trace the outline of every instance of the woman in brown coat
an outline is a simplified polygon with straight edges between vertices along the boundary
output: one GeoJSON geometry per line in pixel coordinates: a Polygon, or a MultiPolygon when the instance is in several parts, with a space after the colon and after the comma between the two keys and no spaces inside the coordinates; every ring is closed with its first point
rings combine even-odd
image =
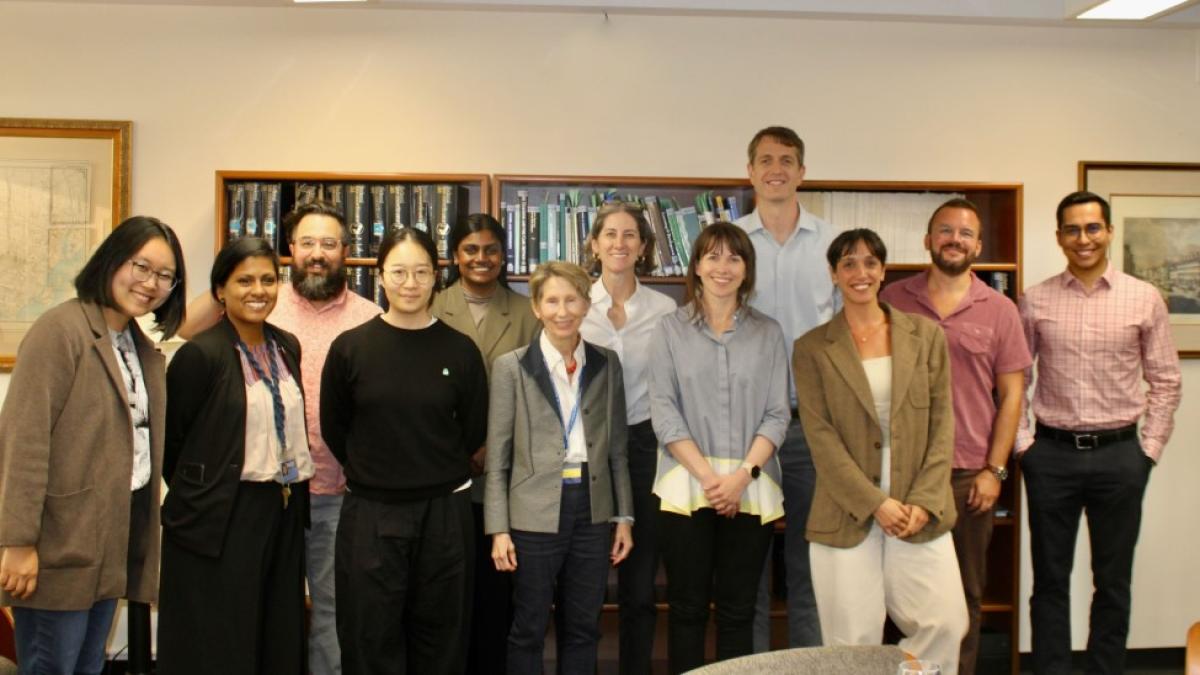
{"type": "Polygon", "coordinates": [[[810,331],[796,342],[793,363],[801,419],[811,446],[817,477],[807,529],[816,601],[825,645],[881,643],[885,614],[907,635],[900,644],[906,651],[940,663],[946,675],[957,673],[958,648],[967,626],[966,606],[950,531],[956,516],[950,481],[954,426],[950,395],[950,365],[942,329],[929,320],[902,312],[877,301],[886,263],[886,247],[873,230],[857,229],[840,234],[830,245],[827,256],[834,282],[842,294],[845,308],[829,322],[810,331]]]}
{"type": "Polygon", "coordinates": [[[124,221],[104,240],[74,281],[78,297],[50,309],[33,324],[21,345],[0,416],[0,604],[13,606],[17,654],[23,672],[100,673],[117,597],[148,603],[156,598],[159,545],[159,492],[165,411],[164,359],[133,319],[153,311],[164,338],[173,335],[185,315],[184,261],[178,240],[170,227],[153,218],[138,216],[124,221]]]}

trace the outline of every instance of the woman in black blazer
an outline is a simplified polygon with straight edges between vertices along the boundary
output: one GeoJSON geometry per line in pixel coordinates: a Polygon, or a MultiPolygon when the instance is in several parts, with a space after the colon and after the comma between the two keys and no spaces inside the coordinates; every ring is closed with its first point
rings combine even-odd
{"type": "Polygon", "coordinates": [[[167,370],[167,429],[163,476],[170,486],[162,509],[163,537],[157,660],[160,672],[172,675],[195,673],[304,675],[307,671],[304,625],[303,547],[308,508],[308,481],[314,471],[307,443],[299,364],[300,352],[296,337],[265,322],[276,302],[279,258],[265,240],[248,237],[231,243],[216,256],[211,276],[211,293],[224,308],[224,320],[180,348],[167,370]]]}

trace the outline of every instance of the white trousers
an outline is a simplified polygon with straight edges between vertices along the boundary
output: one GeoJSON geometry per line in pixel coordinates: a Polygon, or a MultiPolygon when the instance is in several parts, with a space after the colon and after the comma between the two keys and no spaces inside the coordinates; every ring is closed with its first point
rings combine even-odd
{"type": "Polygon", "coordinates": [[[957,675],[961,640],[968,629],[968,614],[952,537],[947,533],[930,542],[916,544],[886,535],[877,524],[873,524],[867,538],[854,548],[837,548],[815,543],[810,544],[811,572],[824,645],[879,645],[882,641],[885,618],[889,615],[905,636],[898,645],[912,655],[941,664],[943,675],[957,675]]]}

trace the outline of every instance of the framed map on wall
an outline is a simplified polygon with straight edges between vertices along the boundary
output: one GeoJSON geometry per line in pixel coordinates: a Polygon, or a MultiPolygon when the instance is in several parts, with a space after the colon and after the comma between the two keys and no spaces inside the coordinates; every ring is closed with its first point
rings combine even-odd
{"type": "Polygon", "coordinates": [[[74,295],[73,279],[97,245],[129,212],[129,156],[131,123],[126,121],[59,120],[0,118],[0,369],[10,369],[25,331],[41,313],[74,295]]]}

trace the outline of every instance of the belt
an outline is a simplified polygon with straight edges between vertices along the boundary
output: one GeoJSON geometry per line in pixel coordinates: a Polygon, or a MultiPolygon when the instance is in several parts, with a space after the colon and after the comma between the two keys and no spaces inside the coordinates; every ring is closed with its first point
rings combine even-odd
{"type": "Polygon", "coordinates": [[[1117,442],[1131,440],[1137,438],[1137,427],[1135,423],[1117,429],[1093,431],[1073,431],[1050,427],[1038,422],[1036,426],[1036,436],[1047,438],[1072,445],[1079,450],[1093,450],[1117,442]]]}

